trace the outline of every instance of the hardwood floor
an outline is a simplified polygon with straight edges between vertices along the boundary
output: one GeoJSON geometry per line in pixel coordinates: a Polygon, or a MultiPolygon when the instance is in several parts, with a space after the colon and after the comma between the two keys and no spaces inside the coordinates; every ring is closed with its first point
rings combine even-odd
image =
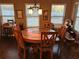
{"type": "Polygon", "coordinates": [[[18,59],[18,54],[16,42],[13,40],[0,40],[0,59],[18,59]]]}
{"type": "MultiPolygon", "coordinates": [[[[18,59],[18,55],[17,44],[15,40],[7,39],[3,40],[5,39],[0,39],[0,59],[18,59]]],[[[70,48],[67,47],[69,46],[65,46],[64,49],[62,56],[62,59],[79,59],[79,47],[75,48],[73,46],[70,48]]],[[[54,56],[54,59],[59,59],[59,57],[54,56]]]]}
{"type": "Polygon", "coordinates": [[[79,59],[79,46],[76,47],[76,48],[73,46],[64,46],[64,51],[63,52],[62,59],[79,59]]]}

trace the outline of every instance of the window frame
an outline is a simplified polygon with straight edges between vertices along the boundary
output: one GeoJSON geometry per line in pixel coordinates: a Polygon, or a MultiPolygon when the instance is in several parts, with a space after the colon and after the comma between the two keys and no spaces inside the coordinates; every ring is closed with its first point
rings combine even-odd
{"type": "MultiPolygon", "coordinates": [[[[34,3],[30,3],[28,4],[29,3],[25,4],[25,8],[26,20],[26,27],[29,28],[39,28],[40,27],[40,19],[40,15],[36,16],[27,15],[26,12],[27,14],[26,7],[28,5],[34,5],[34,3]],[[39,25],[39,26],[31,26],[32,27],[28,26],[27,25],[27,19],[28,21],[27,17],[38,17],[37,21],[38,19],[39,23],[38,25],[39,25]]],[[[40,7],[40,4],[36,4],[39,5],[40,7]]]]}
{"type": "MultiPolygon", "coordinates": [[[[77,30],[75,26],[76,26],[76,22],[78,18],[79,19],[79,16],[77,16],[78,8],[79,8],[79,4],[77,3],[75,3],[75,8],[76,6],[75,10],[76,8],[75,13],[75,18],[74,25],[74,29],[79,32],[79,30],[77,30]]],[[[79,21],[79,20],[78,20],[78,21],[79,21]]]]}
{"type": "MultiPolygon", "coordinates": [[[[3,17],[13,17],[14,18],[13,21],[15,21],[15,10],[14,12],[14,16],[10,15],[11,16],[7,15],[2,15],[2,9],[1,11],[0,18],[2,19],[1,22],[3,24],[4,24],[3,19],[3,17]]],[[[6,2],[5,4],[3,3],[1,4],[0,3],[0,7],[1,9],[1,5],[11,5],[13,6],[13,11],[14,9],[14,4],[12,3],[7,4],[6,2]]],[[[7,22],[8,24],[8,19],[7,22]]]]}
{"type": "Polygon", "coordinates": [[[52,4],[51,8],[51,12],[52,14],[52,6],[55,5],[64,5],[64,9],[63,16],[53,16],[51,15],[51,21],[53,24],[52,19],[54,17],[62,17],[62,21],[63,19],[62,24],[58,23],[53,23],[56,25],[61,25],[59,26],[63,25],[64,21],[64,19],[66,11],[66,4],[52,4]]]}

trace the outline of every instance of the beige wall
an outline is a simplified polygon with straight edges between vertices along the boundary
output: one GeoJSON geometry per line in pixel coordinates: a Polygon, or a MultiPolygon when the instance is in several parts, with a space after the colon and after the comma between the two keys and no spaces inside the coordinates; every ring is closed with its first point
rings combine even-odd
{"type": "MultiPolygon", "coordinates": [[[[73,9],[72,11],[73,7],[72,9],[73,5],[72,3],[74,2],[71,0],[39,0],[39,2],[41,6],[41,8],[44,10],[42,11],[47,10],[48,10],[48,20],[43,20],[43,15],[40,16],[40,21],[42,24],[39,24],[42,26],[45,21],[46,22],[50,22],[51,16],[51,5],[54,4],[66,4],[66,9],[65,18],[64,16],[65,20],[67,18],[72,19],[72,13],[73,9]]],[[[15,18],[17,23],[23,22],[25,26],[26,22],[25,11],[25,4],[28,3],[34,3],[33,0],[0,0],[0,3],[13,3],[14,4],[15,14],[15,18]],[[23,12],[23,18],[22,19],[18,19],[17,16],[17,12],[16,11],[18,10],[22,10],[23,12]]]]}

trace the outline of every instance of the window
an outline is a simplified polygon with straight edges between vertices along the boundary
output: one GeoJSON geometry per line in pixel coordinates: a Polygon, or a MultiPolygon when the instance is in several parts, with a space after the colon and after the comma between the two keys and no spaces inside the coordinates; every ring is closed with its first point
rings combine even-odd
{"type": "Polygon", "coordinates": [[[77,12],[75,24],[75,30],[79,31],[79,5],[77,5],[78,7],[77,8],[77,12]]]}
{"type": "Polygon", "coordinates": [[[65,12],[65,5],[52,5],[51,16],[51,23],[58,24],[63,24],[63,20],[65,12]]]}
{"type": "MultiPolygon", "coordinates": [[[[29,27],[39,27],[39,15],[37,10],[34,10],[34,12],[31,16],[28,12],[29,12],[28,9],[30,6],[34,6],[30,4],[28,5],[26,5],[26,19],[27,17],[26,22],[26,26],[29,27]]],[[[39,6],[39,5],[38,4],[38,6],[39,6]]]]}
{"type": "Polygon", "coordinates": [[[0,7],[1,14],[0,15],[2,18],[2,24],[9,22],[8,21],[8,20],[12,20],[15,21],[14,18],[14,8],[13,4],[1,4],[0,7]]]}

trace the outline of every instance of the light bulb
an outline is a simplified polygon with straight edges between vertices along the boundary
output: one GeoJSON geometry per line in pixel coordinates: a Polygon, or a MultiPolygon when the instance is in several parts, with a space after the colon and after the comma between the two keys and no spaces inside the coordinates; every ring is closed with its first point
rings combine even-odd
{"type": "Polygon", "coordinates": [[[33,10],[31,9],[29,9],[29,14],[33,14],[33,10]]]}
{"type": "Polygon", "coordinates": [[[42,15],[42,9],[39,9],[38,12],[39,15],[42,15]]]}

